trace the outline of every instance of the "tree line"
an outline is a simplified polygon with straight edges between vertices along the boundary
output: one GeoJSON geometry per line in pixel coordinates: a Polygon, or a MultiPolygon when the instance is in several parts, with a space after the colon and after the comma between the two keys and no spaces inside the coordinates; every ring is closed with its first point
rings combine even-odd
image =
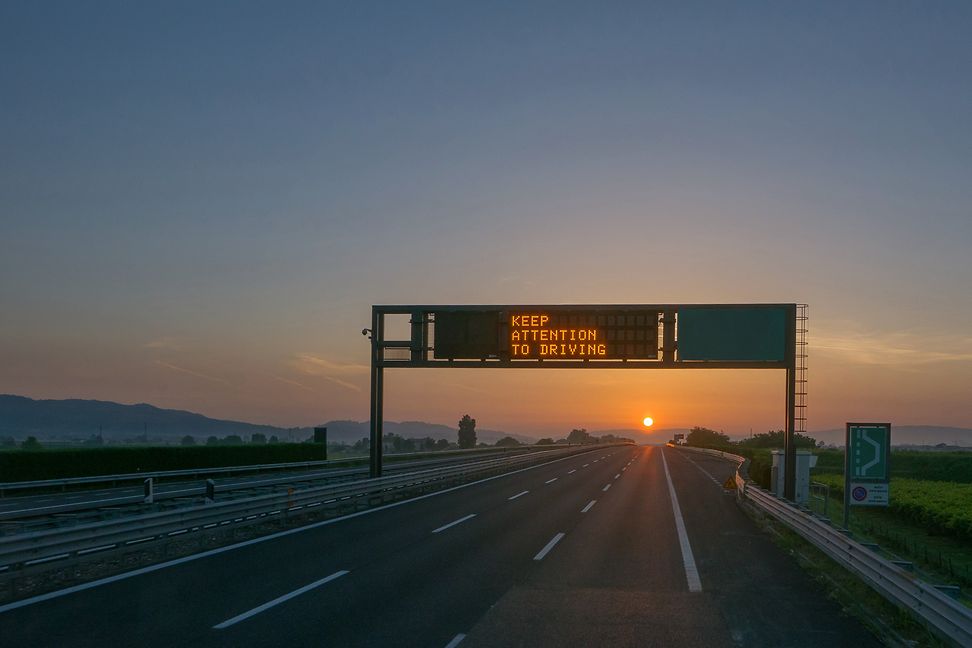
{"type": "MultiPolygon", "coordinates": [[[[738,441],[734,441],[727,435],[721,432],[702,427],[693,427],[685,438],[686,445],[697,447],[714,448],[783,448],[785,434],[783,430],[770,431],[763,433],[759,433],[738,441]]],[[[804,434],[794,433],[795,447],[812,449],[824,446],[823,442],[804,434]]]]}

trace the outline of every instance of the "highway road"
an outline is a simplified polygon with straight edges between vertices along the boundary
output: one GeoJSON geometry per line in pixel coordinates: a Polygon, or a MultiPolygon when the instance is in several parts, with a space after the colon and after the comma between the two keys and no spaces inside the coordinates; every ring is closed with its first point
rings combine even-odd
{"type": "Polygon", "coordinates": [[[760,532],[720,484],[733,472],[731,464],[714,458],[687,455],[669,447],[614,447],[556,460],[515,472],[196,555],[0,607],[0,642],[12,646],[460,646],[763,646],[880,645],[859,623],[846,616],[795,563],[760,532]]]}

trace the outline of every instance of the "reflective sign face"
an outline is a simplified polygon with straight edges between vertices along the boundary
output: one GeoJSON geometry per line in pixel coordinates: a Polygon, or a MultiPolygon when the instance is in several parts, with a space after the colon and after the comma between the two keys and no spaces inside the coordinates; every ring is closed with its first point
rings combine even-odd
{"type": "Polygon", "coordinates": [[[890,426],[886,424],[848,424],[848,456],[850,477],[855,480],[862,481],[866,480],[885,481],[889,479],[890,437],[890,426]]]}

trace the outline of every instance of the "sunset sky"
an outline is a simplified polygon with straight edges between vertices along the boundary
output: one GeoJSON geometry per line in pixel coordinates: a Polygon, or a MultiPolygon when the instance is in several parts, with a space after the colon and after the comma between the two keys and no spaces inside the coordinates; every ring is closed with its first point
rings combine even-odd
{"type": "MultiPolygon", "coordinates": [[[[825,429],[856,419],[972,427],[972,3],[893,3],[697,3],[433,2],[259,3],[6,2],[0,12],[0,392],[43,398],[92,398],[192,410],[211,416],[290,426],[368,417],[368,341],[361,336],[373,304],[802,302],[810,305],[809,429],[825,429]]],[[[386,374],[385,419],[454,423],[467,412],[483,427],[537,436],[587,429],[637,427],[646,415],[660,428],[704,425],[735,434],[783,427],[782,371],[562,371],[395,370],[386,374]]]]}

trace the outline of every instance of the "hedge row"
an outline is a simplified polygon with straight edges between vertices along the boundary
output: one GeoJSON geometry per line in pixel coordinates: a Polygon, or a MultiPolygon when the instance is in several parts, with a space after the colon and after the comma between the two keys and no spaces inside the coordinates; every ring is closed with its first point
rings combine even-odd
{"type": "Polygon", "coordinates": [[[323,456],[322,447],[316,444],[294,444],[283,443],[265,445],[166,447],[119,447],[75,449],[49,449],[34,451],[0,452],[0,482],[28,481],[59,478],[160,471],[320,460],[323,456]]]}
{"type": "MultiPolygon", "coordinates": [[[[891,475],[895,478],[908,478],[939,482],[972,483],[972,452],[931,452],[892,450],[891,459],[891,475]]],[[[814,452],[819,457],[813,474],[843,474],[844,466],[844,450],[822,450],[814,452]]]]}

